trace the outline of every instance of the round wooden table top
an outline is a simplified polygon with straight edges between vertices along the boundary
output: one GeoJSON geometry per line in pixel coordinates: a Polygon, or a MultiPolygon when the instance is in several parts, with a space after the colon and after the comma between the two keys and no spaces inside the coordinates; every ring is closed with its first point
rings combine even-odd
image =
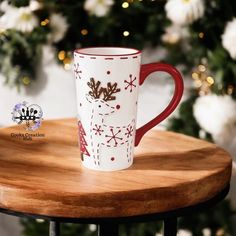
{"type": "Polygon", "coordinates": [[[39,135],[44,135],[44,137],[35,137],[30,141],[24,140],[18,134],[27,133],[21,125],[0,129],[0,208],[25,213],[67,218],[90,218],[113,217],[122,217],[165,212],[194,205],[210,199],[229,184],[231,173],[231,159],[228,153],[213,144],[177,133],[153,130],[148,132],[136,149],[134,163],[129,169],[113,172],[101,172],[82,168],[77,140],[77,123],[75,119],[44,121],[41,128],[32,134],[39,135]]]}

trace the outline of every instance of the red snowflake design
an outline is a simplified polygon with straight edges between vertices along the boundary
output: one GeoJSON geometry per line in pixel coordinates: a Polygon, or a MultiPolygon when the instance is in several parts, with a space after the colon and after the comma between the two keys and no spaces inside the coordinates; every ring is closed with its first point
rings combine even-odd
{"type": "Polygon", "coordinates": [[[134,130],[132,126],[130,124],[126,129],[126,133],[125,134],[127,138],[131,137],[132,135],[134,130]]]}
{"type": "Polygon", "coordinates": [[[81,79],[80,73],[81,75],[82,71],[78,68],[80,68],[79,63],[75,63],[77,64],[74,64],[74,69],[76,80],[78,76],[79,79],[81,79]]]}
{"type": "Polygon", "coordinates": [[[119,144],[118,143],[117,139],[118,140],[122,140],[124,138],[118,137],[118,135],[121,131],[122,130],[118,130],[115,134],[113,128],[111,128],[110,131],[111,131],[111,135],[106,135],[104,136],[109,138],[107,141],[107,143],[111,143],[109,142],[113,140],[115,145],[119,144]]]}
{"type": "Polygon", "coordinates": [[[95,124],[95,127],[92,129],[95,131],[95,135],[101,135],[103,131],[104,133],[104,130],[102,130],[101,125],[99,125],[95,124]]]}
{"type": "Polygon", "coordinates": [[[129,81],[125,80],[123,81],[127,84],[125,88],[126,91],[129,87],[130,88],[130,92],[134,91],[133,90],[133,88],[137,87],[136,86],[134,83],[134,82],[136,79],[136,78],[135,76],[132,80],[132,76],[130,73],[129,77],[129,81]]]}

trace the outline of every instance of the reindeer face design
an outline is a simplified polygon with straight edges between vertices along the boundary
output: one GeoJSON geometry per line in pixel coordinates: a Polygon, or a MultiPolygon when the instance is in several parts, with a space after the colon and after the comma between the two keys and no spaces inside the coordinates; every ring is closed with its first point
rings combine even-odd
{"type": "Polygon", "coordinates": [[[109,105],[108,103],[101,99],[97,99],[93,102],[95,102],[95,106],[97,110],[98,114],[103,116],[104,115],[109,115],[115,112],[115,107],[109,105]]]}
{"type": "Polygon", "coordinates": [[[118,106],[117,104],[116,107],[110,105],[105,101],[102,99],[95,99],[88,94],[87,93],[86,97],[89,102],[93,104],[93,107],[96,112],[97,113],[102,116],[105,115],[109,115],[115,112],[115,110],[120,108],[119,104],[118,106]]]}

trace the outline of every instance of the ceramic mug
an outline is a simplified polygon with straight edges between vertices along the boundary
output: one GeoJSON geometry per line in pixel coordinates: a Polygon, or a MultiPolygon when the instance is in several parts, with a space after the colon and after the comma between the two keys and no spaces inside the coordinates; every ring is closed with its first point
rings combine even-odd
{"type": "Polygon", "coordinates": [[[113,171],[127,168],[133,164],[133,158],[134,146],[138,145],[141,139],[146,132],[170,115],[174,110],[180,101],[183,93],[183,81],[179,72],[171,65],[160,63],[154,63],[141,65],[141,51],[131,48],[109,47],[93,47],[74,50],[74,71],[76,80],[79,140],[82,162],[84,166],[90,169],[105,171],[113,171]],[[172,100],[162,113],[140,128],[136,129],[137,105],[139,86],[143,84],[148,75],[157,71],[163,71],[169,73],[175,82],[175,89],[172,100]]]}

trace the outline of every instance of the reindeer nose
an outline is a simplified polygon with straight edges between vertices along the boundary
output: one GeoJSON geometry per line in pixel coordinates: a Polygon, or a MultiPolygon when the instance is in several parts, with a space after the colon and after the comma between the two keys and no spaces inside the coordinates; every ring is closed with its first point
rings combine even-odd
{"type": "Polygon", "coordinates": [[[116,105],[116,109],[120,109],[120,105],[116,105]]]}

